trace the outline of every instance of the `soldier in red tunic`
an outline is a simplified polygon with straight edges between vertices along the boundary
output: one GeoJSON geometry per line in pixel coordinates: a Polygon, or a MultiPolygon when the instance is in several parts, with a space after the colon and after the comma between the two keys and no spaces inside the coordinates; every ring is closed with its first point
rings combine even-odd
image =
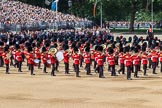
{"type": "Polygon", "coordinates": [[[125,74],[125,65],[124,64],[125,56],[123,52],[120,52],[118,56],[119,56],[119,61],[120,69],[118,71],[119,75],[122,70],[122,74],[125,74]]]}
{"type": "Polygon", "coordinates": [[[6,66],[6,74],[10,74],[9,71],[9,63],[10,55],[8,50],[9,48],[8,47],[10,46],[5,46],[4,49],[4,53],[2,55],[3,61],[6,66]]]}
{"type": "Polygon", "coordinates": [[[79,65],[80,55],[78,53],[78,48],[76,46],[74,49],[74,55],[73,53],[72,57],[74,61],[73,63],[74,65],[74,69],[76,73],[76,77],[80,77],[79,74],[79,65]]]}
{"type": "Polygon", "coordinates": [[[153,50],[151,54],[151,58],[153,71],[153,74],[158,74],[154,71],[156,71],[157,63],[158,56],[155,50],[153,50]]]}
{"type": "Polygon", "coordinates": [[[97,63],[99,72],[99,78],[105,78],[104,75],[103,71],[103,67],[104,61],[103,63],[104,55],[102,54],[103,52],[103,47],[102,46],[98,46],[98,53],[99,53],[97,57],[96,58],[97,63]]]}
{"type": "Polygon", "coordinates": [[[18,64],[16,58],[16,48],[14,48],[13,52],[12,50],[12,54],[14,61],[14,67],[17,68],[18,66],[18,64]]]}
{"type": "Polygon", "coordinates": [[[98,72],[98,67],[96,67],[97,65],[97,60],[96,59],[98,55],[99,54],[97,50],[98,48],[98,46],[95,46],[94,57],[94,68],[95,74],[97,70],[98,72]]]}
{"type": "Polygon", "coordinates": [[[146,56],[148,56],[148,60],[149,64],[148,63],[149,66],[147,67],[151,68],[152,66],[151,56],[152,56],[150,51],[148,51],[148,55],[146,56]]]}
{"type": "Polygon", "coordinates": [[[68,45],[64,45],[63,49],[64,49],[63,55],[64,57],[63,61],[64,59],[65,69],[65,74],[69,74],[69,58],[70,56],[68,50],[69,52],[69,46],[68,45]]]}
{"type": "Polygon", "coordinates": [[[57,76],[55,75],[56,67],[56,59],[57,61],[56,55],[57,49],[56,48],[52,48],[51,46],[50,51],[48,54],[48,60],[50,60],[50,64],[52,65],[51,76],[57,76]]]}
{"type": "Polygon", "coordinates": [[[95,70],[94,68],[95,73],[99,73],[99,69],[97,63],[97,58],[99,54],[100,56],[100,53],[98,51],[99,46],[96,46],[95,49],[96,50],[95,53],[95,65],[94,63],[95,67],[95,70]],[[96,65],[97,65],[97,66],[96,67],[96,65]]]}
{"type": "Polygon", "coordinates": [[[87,74],[87,75],[91,75],[91,67],[90,69],[91,60],[90,47],[86,47],[85,50],[85,52],[83,56],[84,57],[84,61],[86,65],[85,67],[87,74]]]}
{"type": "Polygon", "coordinates": [[[131,77],[131,73],[132,63],[131,59],[132,60],[130,53],[129,55],[129,50],[127,50],[124,63],[127,68],[127,80],[132,80],[131,77]]]}
{"type": "Polygon", "coordinates": [[[115,59],[113,53],[113,49],[111,48],[108,49],[109,55],[107,58],[107,61],[111,69],[111,76],[116,76],[115,67],[115,59]]]}
{"type": "Polygon", "coordinates": [[[161,73],[162,71],[162,46],[160,46],[160,47],[159,60],[161,65],[160,70],[161,73]]]}
{"type": "Polygon", "coordinates": [[[3,52],[3,48],[4,42],[0,41],[0,67],[3,67],[3,63],[4,64],[2,56],[3,52]]]}
{"type": "Polygon", "coordinates": [[[36,47],[34,51],[35,57],[36,59],[40,60],[39,64],[38,65],[38,69],[41,69],[41,58],[40,47],[40,43],[37,43],[37,49],[36,47]]]}
{"type": "Polygon", "coordinates": [[[22,52],[20,51],[20,47],[17,43],[15,46],[16,50],[15,57],[17,62],[18,68],[18,72],[22,72],[21,68],[22,66],[22,52]]]}
{"type": "Polygon", "coordinates": [[[108,58],[110,57],[109,50],[110,49],[109,47],[106,51],[105,57],[106,55],[106,61],[108,64],[108,69],[107,67],[109,73],[110,69],[110,66],[108,62],[108,58]]]}
{"type": "Polygon", "coordinates": [[[33,52],[32,47],[29,46],[27,50],[28,50],[27,61],[30,68],[31,74],[31,75],[35,75],[34,72],[34,56],[33,52]]]}
{"type": "Polygon", "coordinates": [[[80,44],[82,45],[78,45],[78,48],[80,48],[80,54],[81,52],[80,57],[80,67],[84,67],[82,66],[84,59],[84,58],[82,54],[83,54],[84,48],[84,43],[80,44]]]}
{"type": "Polygon", "coordinates": [[[144,75],[144,76],[148,76],[147,75],[146,73],[148,60],[147,55],[145,52],[143,52],[141,61],[143,65],[144,75]]]}
{"type": "MultiPolygon", "coordinates": [[[[56,58],[55,65],[55,69],[58,73],[59,72],[58,68],[59,66],[59,62],[56,58]]],[[[59,44],[55,43],[49,47],[49,49],[52,48],[56,48],[58,51],[58,45],[59,44]]]]}
{"type": "Polygon", "coordinates": [[[138,54],[138,49],[135,48],[134,50],[135,54],[132,56],[134,69],[135,69],[134,77],[136,78],[140,77],[138,75],[140,60],[138,54]]]}
{"type": "MultiPolygon", "coordinates": [[[[95,62],[95,50],[91,49],[91,66],[93,61],[94,62],[95,62]]],[[[94,64],[95,63],[93,63],[93,64],[94,64]]],[[[94,69],[95,69],[95,68],[94,67],[94,69]]]]}
{"type": "Polygon", "coordinates": [[[9,51],[11,55],[10,60],[10,66],[11,66],[15,65],[13,63],[13,57],[12,53],[14,49],[14,48],[13,44],[11,47],[10,45],[9,51]]]}
{"type": "Polygon", "coordinates": [[[43,68],[43,72],[46,73],[48,72],[46,72],[47,60],[47,56],[46,47],[42,47],[42,49],[41,60],[44,66],[43,68]]]}

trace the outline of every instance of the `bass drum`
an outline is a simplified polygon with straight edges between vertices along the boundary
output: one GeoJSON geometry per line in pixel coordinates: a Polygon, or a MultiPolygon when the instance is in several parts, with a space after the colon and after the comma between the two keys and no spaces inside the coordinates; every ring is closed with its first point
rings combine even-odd
{"type": "Polygon", "coordinates": [[[64,60],[63,51],[59,51],[56,53],[56,57],[59,62],[63,60],[63,58],[64,60]]]}

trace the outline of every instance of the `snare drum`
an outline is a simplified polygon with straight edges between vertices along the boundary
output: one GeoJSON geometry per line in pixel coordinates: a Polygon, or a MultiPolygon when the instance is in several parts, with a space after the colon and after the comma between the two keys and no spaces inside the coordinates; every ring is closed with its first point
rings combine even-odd
{"type": "Polygon", "coordinates": [[[39,65],[40,61],[39,59],[34,59],[34,65],[37,66],[39,65]]]}

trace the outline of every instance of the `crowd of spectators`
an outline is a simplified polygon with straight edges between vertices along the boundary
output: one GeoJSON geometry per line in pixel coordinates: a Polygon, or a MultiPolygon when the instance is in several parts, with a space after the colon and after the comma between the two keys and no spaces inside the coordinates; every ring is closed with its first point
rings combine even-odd
{"type": "Polygon", "coordinates": [[[68,14],[64,14],[60,12],[57,12],[57,15],[56,12],[48,9],[38,7],[38,6],[29,5],[18,1],[10,0],[6,0],[4,1],[0,1],[0,25],[3,24],[9,24],[16,25],[18,24],[22,26],[23,25],[29,25],[34,23],[37,24],[47,23],[62,22],[60,23],[67,22],[72,22],[76,24],[79,22],[91,22],[85,18],[80,18],[73,15],[68,14]]]}

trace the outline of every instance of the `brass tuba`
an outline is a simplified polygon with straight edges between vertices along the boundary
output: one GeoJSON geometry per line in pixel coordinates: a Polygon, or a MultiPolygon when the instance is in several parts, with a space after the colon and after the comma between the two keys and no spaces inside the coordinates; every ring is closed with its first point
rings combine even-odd
{"type": "Polygon", "coordinates": [[[50,54],[54,56],[57,52],[58,50],[55,48],[51,47],[48,52],[48,54],[50,54]]]}

